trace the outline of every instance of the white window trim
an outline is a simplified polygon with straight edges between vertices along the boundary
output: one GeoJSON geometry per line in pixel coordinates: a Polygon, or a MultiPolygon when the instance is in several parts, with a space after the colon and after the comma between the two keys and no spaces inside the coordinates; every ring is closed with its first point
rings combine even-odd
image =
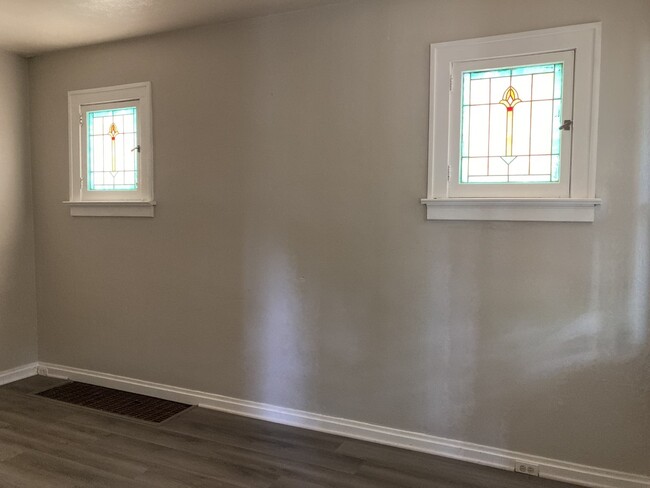
{"type": "Polygon", "coordinates": [[[150,81],[130,84],[68,92],[69,158],[69,183],[70,199],[64,203],[68,205],[72,216],[153,217],[155,203],[153,189],[153,141],[152,130],[151,85],[150,81]],[[84,107],[99,104],[124,102],[129,100],[138,106],[138,127],[140,151],[139,165],[140,179],[138,191],[133,194],[126,192],[91,192],[85,191],[82,165],[85,160],[83,153],[83,141],[85,140],[84,107]]]}
{"type": "Polygon", "coordinates": [[[431,44],[431,89],[430,94],[428,190],[427,197],[420,201],[426,206],[428,220],[521,220],[544,221],[594,222],[595,208],[601,201],[595,197],[595,185],[600,63],[601,23],[579,25],[474,39],[431,44]],[[460,81],[451,78],[453,63],[494,58],[576,50],[575,63],[573,101],[572,154],[569,198],[453,198],[449,196],[449,145],[457,142],[450,142],[450,96],[452,84],[460,81]]]}

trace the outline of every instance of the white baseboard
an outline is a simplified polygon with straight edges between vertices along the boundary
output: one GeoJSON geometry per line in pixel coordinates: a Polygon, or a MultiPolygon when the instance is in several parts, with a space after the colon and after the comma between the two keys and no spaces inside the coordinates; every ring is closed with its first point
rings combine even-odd
{"type": "Polygon", "coordinates": [[[465,442],[334,417],[214,394],[104,373],[47,363],[38,363],[39,374],[89,383],[196,405],[203,407],[288,425],[399,447],[513,471],[516,460],[538,465],[541,477],[597,488],[650,488],[650,477],[593,467],[465,442]]]}
{"type": "Polygon", "coordinates": [[[24,365],[20,366],[4,371],[0,371],[0,385],[6,384],[26,378],[34,375],[37,373],[37,369],[38,363],[34,362],[24,365]]]}

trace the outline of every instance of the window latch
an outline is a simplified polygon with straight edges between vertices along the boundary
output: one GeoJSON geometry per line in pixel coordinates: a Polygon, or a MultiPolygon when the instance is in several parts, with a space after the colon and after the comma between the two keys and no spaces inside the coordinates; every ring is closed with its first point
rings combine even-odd
{"type": "Polygon", "coordinates": [[[564,120],[564,122],[559,128],[559,130],[571,130],[572,124],[573,123],[572,120],[564,120]]]}
{"type": "Polygon", "coordinates": [[[141,147],[142,146],[139,145],[135,146],[135,147],[131,149],[131,153],[132,152],[136,150],[139,152],[140,152],[141,147]]]}

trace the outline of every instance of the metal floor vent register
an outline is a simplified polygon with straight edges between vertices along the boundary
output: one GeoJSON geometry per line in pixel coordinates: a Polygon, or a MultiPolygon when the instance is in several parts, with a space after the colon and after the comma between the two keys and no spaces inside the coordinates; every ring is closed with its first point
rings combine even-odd
{"type": "Polygon", "coordinates": [[[160,423],[189,408],[190,405],[160,399],[148,396],[77,382],[70,382],[41,392],[36,395],[72,404],[146,421],[160,423]]]}

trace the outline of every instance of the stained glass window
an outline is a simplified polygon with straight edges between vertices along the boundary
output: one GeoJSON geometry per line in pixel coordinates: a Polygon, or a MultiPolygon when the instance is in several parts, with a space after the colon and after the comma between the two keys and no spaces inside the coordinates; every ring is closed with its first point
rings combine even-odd
{"type": "Polygon", "coordinates": [[[557,183],[560,179],[560,152],[562,113],[563,63],[520,66],[498,69],[462,72],[460,163],[459,181],[466,184],[557,183]]]}
{"type": "Polygon", "coordinates": [[[125,107],[112,109],[87,112],[87,170],[88,178],[87,185],[89,191],[134,191],[138,189],[138,160],[139,150],[137,134],[137,107],[125,107]]]}

